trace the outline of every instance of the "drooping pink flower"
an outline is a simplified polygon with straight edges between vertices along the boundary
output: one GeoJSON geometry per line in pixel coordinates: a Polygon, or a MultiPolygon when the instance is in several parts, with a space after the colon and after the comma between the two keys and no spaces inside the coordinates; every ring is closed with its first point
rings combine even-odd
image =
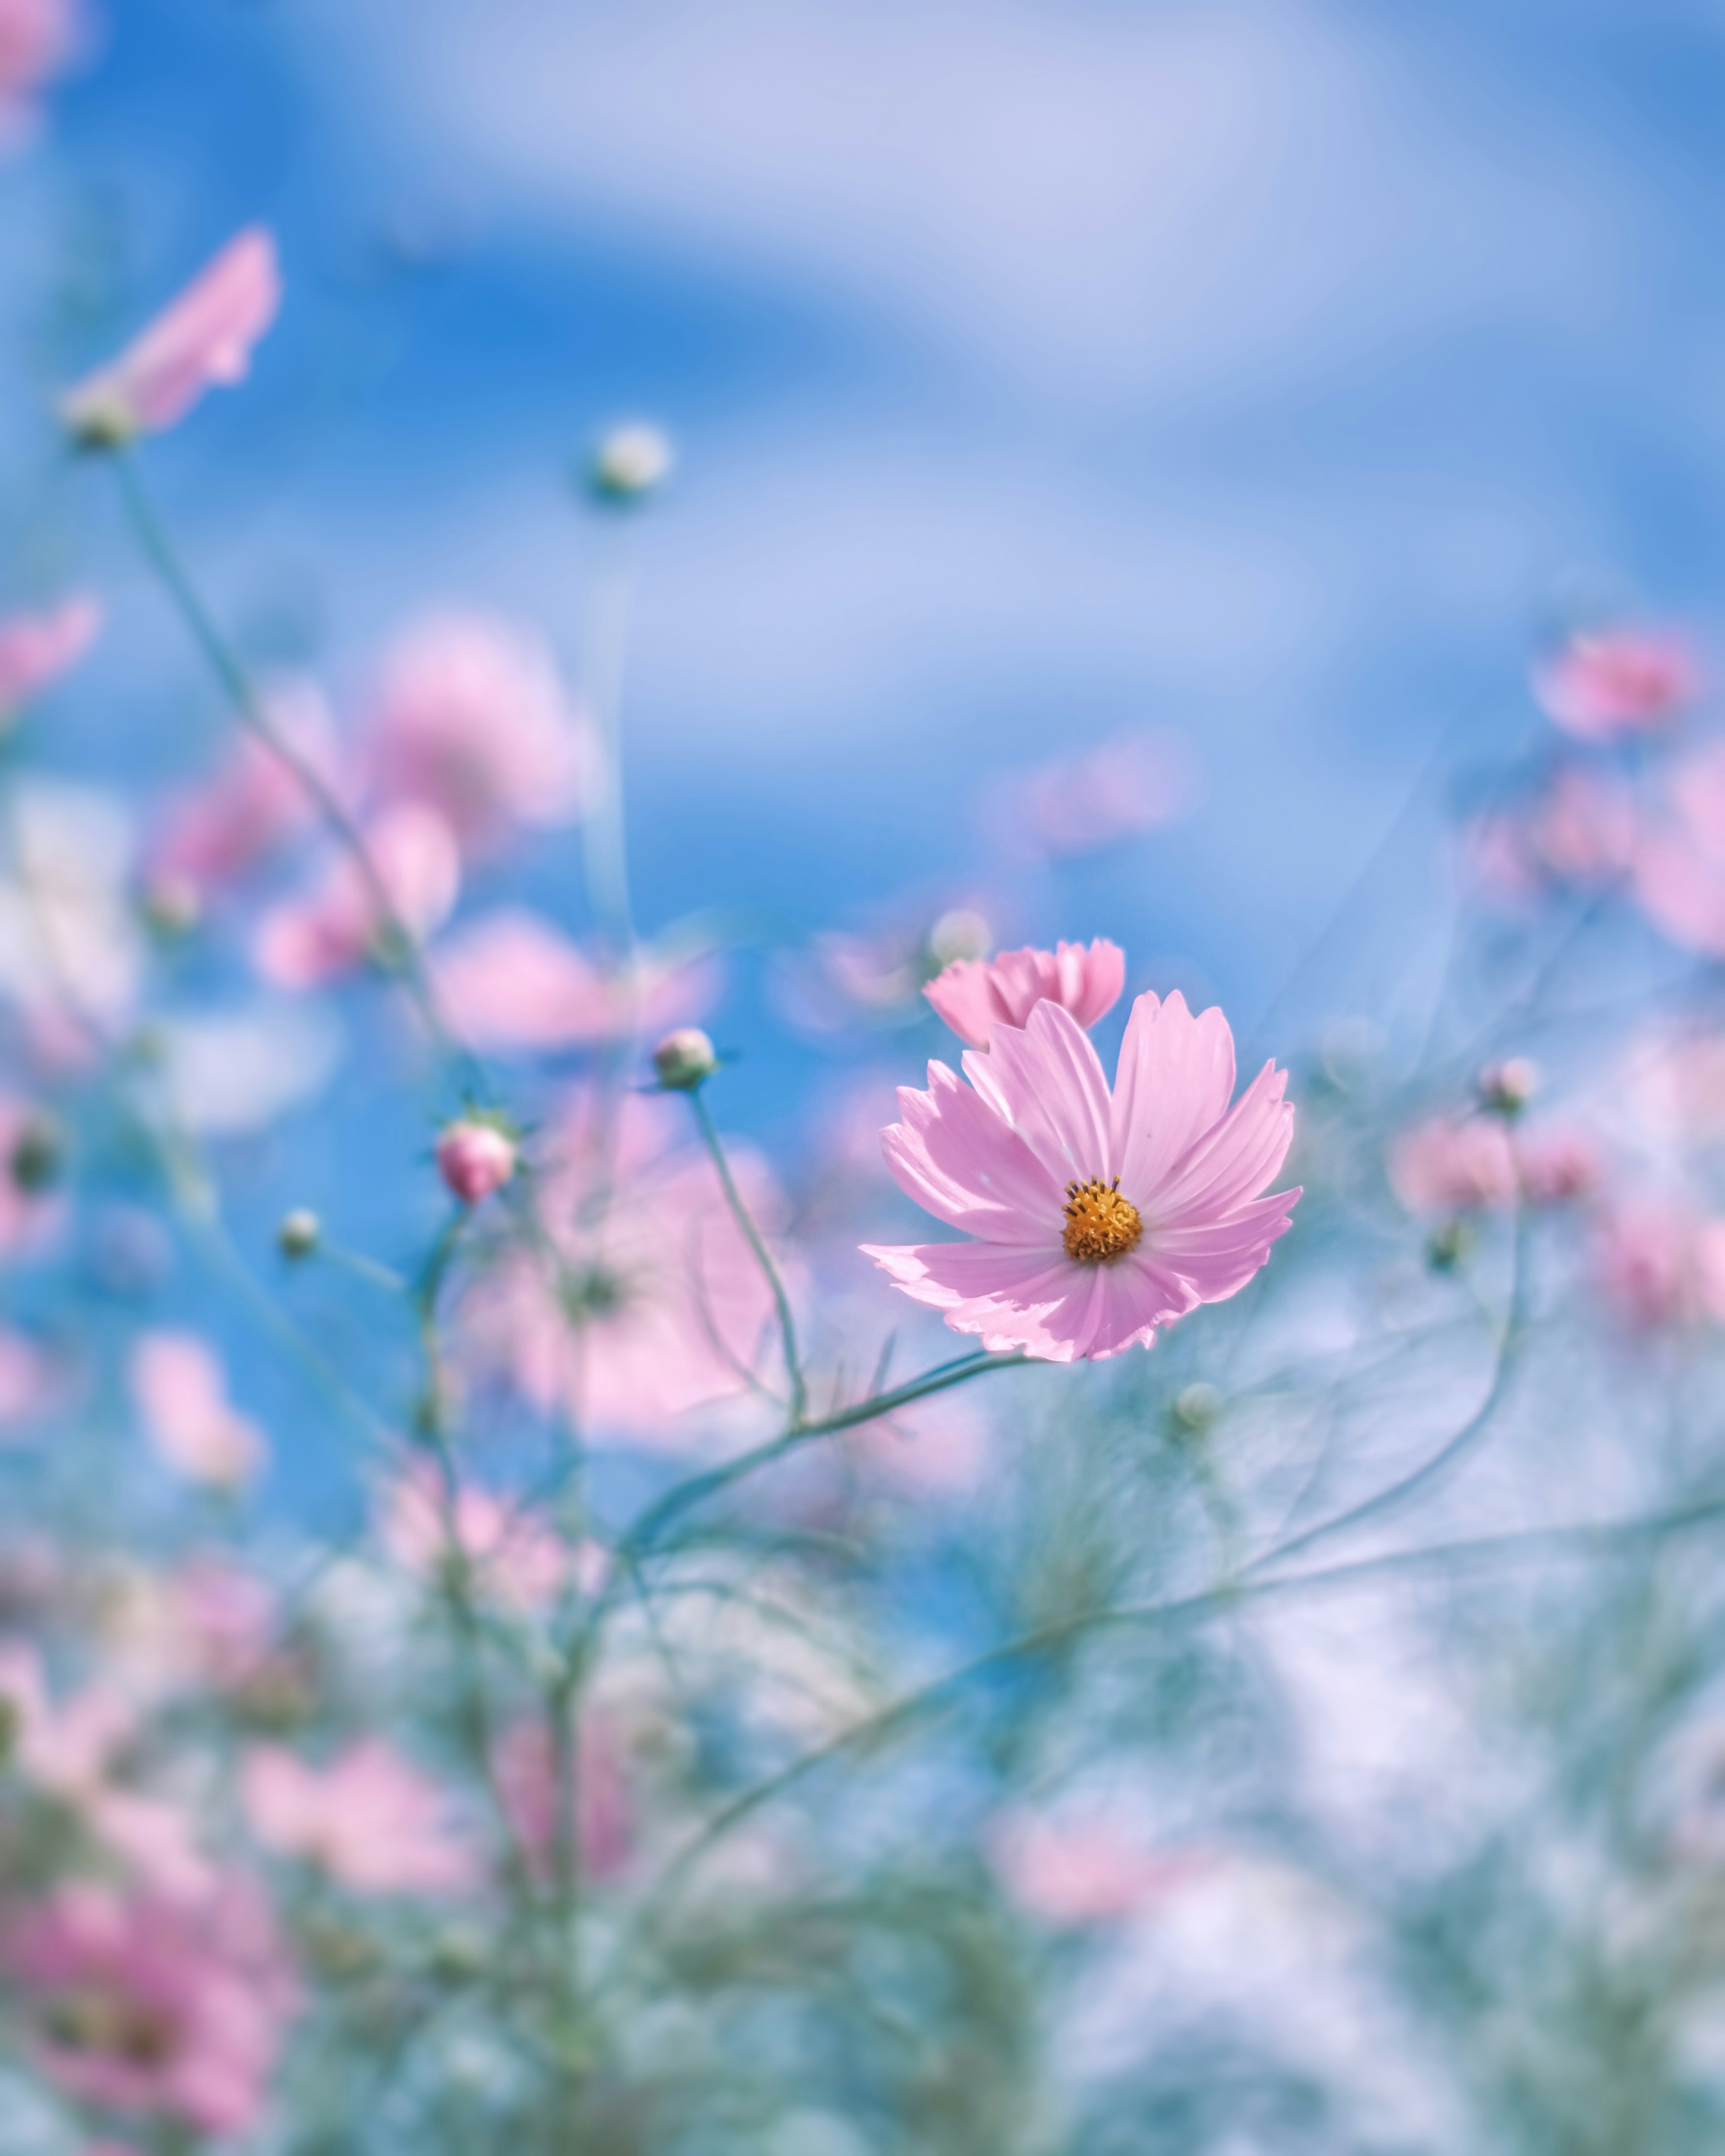
{"type": "Polygon", "coordinates": [[[309,1861],[355,1894],[459,1894],[477,1884],[479,1867],[475,1848],[452,1825],[448,1793],[379,1738],[357,1741],[322,1768],[311,1766],[280,1745],[254,1745],[244,1760],[240,1795],[252,1832],[261,1845],[276,1854],[309,1861]]]}
{"type": "Polygon", "coordinates": [[[1013,1806],[997,1815],[987,1829],[985,1844],[989,1862],[1006,1893],[1024,1912],[1055,1927],[1083,1926],[1127,1918],[1139,1912],[1202,1865],[1204,1859],[1191,1853],[1159,1854],[1105,1817],[1064,1822],[1028,1810],[1013,1806]]]}
{"type": "Polygon", "coordinates": [[[85,1884],[67,1885],[44,1900],[15,1908],[0,1934],[0,1958],[21,1995],[18,2015],[43,2073],[74,2100],[217,2134],[245,2133],[258,2123],[297,1993],[268,1907],[250,1880],[232,1875],[199,1904],[85,1884]]]}
{"type": "MultiPolygon", "coordinates": [[[[0,727],[8,724],[28,702],[84,656],[100,629],[102,616],[99,604],[86,595],[67,599],[49,613],[15,616],[0,622],[0,727]]],[[[0,23],[0,40],[3,40],[3,23],[0,23]]]]}
{"type": "Polygon", "coordinates": [[[412,626],[387,654],[369,715],[366,744],[371,781],[382,798],[415,799],[437,810],[465,850],[492,847],[515,826],[552,826],[576,816],[591,786],[593,750],[586,720],[568,703],[549,645],[533,634],[485,614],[451,613],[431,616],[412,626]]]}
{"type": "MultiPolygon", "coordinates": [[[[308,895],[271,908],[260,922],[254,947],[254,959],[264,978],[286,989],[306,989],[339,978],[378,954],[388,930],[372,880],[345,855],[333,863],[321,885],[308,895]]],[[[429,935],[453,910],[459,890],[460,857],[454,837],[436,812],[417,803],[402,802],[383,811],[363,834],[368,858],[398,927],[418,943],[429,935]]]]}
{"type": "MultiPolygon", "coordinates": [[[[632,1822],[629,1793],[615,1738],[603,1716],[591,1712],[583,1718],[577,1743],[574,1797],[577,1845],[583,1876],[597,1881],[611,1877],[626,1865],[632,1848],[632,1822]]],[[[519,1720],[504,1732],[497,1748],[494,1769],[498,1792],[514,1838],[535,1873],[542,1876],[551,1870],[557,1829],[557,1779],[552,1732],[542,1718],[519,1720]]]]}
{"type": "MultiPolygon", "coordinates": [[[[625,1096],[612,1124],[583,1090],[544,1137],[541,1216],[549,1227],[549,1247],[507,1255],[470,1286],[457,1317],[461,1358],[477,1370],[499,1371],[542,1410],[567,1404],[585,1426],[675,1445],[675,1419],[692,1409],[744,1392],[774,1323],[771,1296],[705,1154],[680,1141],[687,1115],[682,1102],[662,1095],[625,1096]],[[609,1196],[601,1215],[588,1201],[602,1174],[609,1196]]],[[[781,1202],[763,1164],[746,1149],[732,1149],[732,1168],[748,1206],[770,1233],[781,1202]]]]}
{"type": "Polygon", "coordinates": [[[238,234],[115,361],[95,371],[64,394],[60,402],[61,419],[75,439],[95,446],[121,447],[141,433],[163,431],[182,418],[211,387],[236,385],[249,373],[252,350],[270,327],[281,305],[282,288],[274,237],[264,228],[254,225],[238,234]]]}
{"type": "Polygon", "coordinates": [[[143,1334],[134,1347],[129,1371],[133,1397],[151,1440],[163,1463],[188,1481],[231,1489],[253,1481],[268,1461],[269,1446],[259,1425],[236,1409],[228,1396],[226,1378],[219,1358],[203,1340],[192,1333],[158,1331],[143,1334]]]}
{"type": "Polygon", "coordinates": [[[1682,635],[1664,629],[1627,629],[1575,635],[1558,655],[1536,670],[1533,686],[1542,706],[1554,722],[1581,739],[1604,742],[1661,726],[1697,699],[1702,686],[1701,670],[1692,645],[1682,635]]]}
{"type": "Polygon", "coordinates": [[[436,1163],[445,1185],[463,1204],[473,1206],[508,1183],[514,1175],[517,1163],[517,1146],[507,1132],[492,1123],[464,1118],[448,1125],[439,1135],[435,1148],[436,1163]]]}
{"type": "Polygon", "coordinates": [[[74,0],[0,0],[0,155],[32,134],[39,94],[75,59],[80,37],[80,12],[74,0]]]}
{"type": "Polygon", "coordinates": [[[1117,1003],[1125,986],[1125,957],[1120,947],[1103,938],[1086,945],[1061,942],[1052,952],[1031,947],[1002,953],[991,960],[956,960],[926,986],[923,993],[945,1023],[971,1048],[985,1049],[996,1026],[1024,1027],[1033,1008],[1046,999],[1059,1004],[1086,1029],[1095,1025],[1117,1003]]]}
{"type": "Polygon", "coordinates": [[[1014,851],[1036,860],[1060,860],[1091,853],[1173,822],[1189,812],[1199,792],[1197,763],[1190,742],[1170,730],[1140,728],[1121,732],[1088,752],[1008,777],[991,786],[983,804],[983,821],[1014,851]]]}
{"type": "Polygon", "coordinates": [[[988,1349],[1021,1348],[1038,1359],[1100,1358],[1153,1342],[1156,1329],[1239,1291],[1266,1262],[1271,1244],[1287,1229],[1298,1190],[1264,1196],[1291,1142],[1293,1108],[1283,1100],[1286,1076],[1269,1063],[1231,1109],[1235,1074],[1233,1035],[1219,1009],[1194,1017],[1180,994],[1138,997],[1128,1022],[1112,1096],[1089,1037],[1060,1004],[1038,1003],[1022,1029],[998,1026],[987,1050],[963,1056],[968,1087],[942,1063],[930,1064],[928,1091],[900,1091],[902,1120],[884,1133],[887,1163],[903,1188],[927,1209],[973,1240],[864,1250],[912,1298],[941,1309],[952,1329],[980,1335],[988,1349]]]}
{"type": "Polygon", "coordinates": [[[459,1549],[477,1591],[507,1606],[525,1610],[544,1605],[559,1595],[570,1575],[571,1553],[548,1525],[518,1503],[473,1484],[465,1485],[456,1495],[452,1512],[435,1471],[424,1460],[415,1461],[390,1485],[385,1495],[379,1531],[384,1548],[395,1562],[422,1578],[434,1577],[459,1549]]]}
{"type": "MultiPolygon", "coordinates": [[[[198,901],[242,878],[285,842],[311,827],[319,812],[295,774],[263,742],[248,733],[236,739],[212,778],[167,803],[147,850],[146,882],[151,889],[177,885],[188,888],[198,901]]],[[[315,683],[297,680],[274,683],[264,694],[264,709],[272,729],[339,795],[348,791],[328,706],[315,683]]]]}
{"type": "Polygon", "coordinates": [[[1389,1147],[1388,1167],[1391,1184],[1404,1205],[1413,1213],[1456,1213],[1512,1204],[1519,1188],[1513,1147],[1506,1125],[1496,1116],[1473,1115],[1460,1118],[1435,1116],[1399,1137],[1389,1147]]]}
{"type": "Polygon", "coordinates": [[[639,1033],[649,1038],[671,1024],[703,1017],[716,1000],[722,981],[722,963],[713,957],[669,963],[647,955],[629,977],[606,973],[554,926],[526,908],[507,907],[487,914],[453,934],[434,954],[433,973],[444,1007],[459,1034],[480,1052],[546,1051],[588,1045],[639,1033]]]}
{"type": "Polygon", "coordinates": [[[1595,1276],[1604,1300],[1632,1325],[1645,1331],[1725,1321],[1725,1220],[1707,1217],[1686,1203],[1649,1198],[1616,1206],[1604,1218],[1595,1245],[1595,1276]]]}

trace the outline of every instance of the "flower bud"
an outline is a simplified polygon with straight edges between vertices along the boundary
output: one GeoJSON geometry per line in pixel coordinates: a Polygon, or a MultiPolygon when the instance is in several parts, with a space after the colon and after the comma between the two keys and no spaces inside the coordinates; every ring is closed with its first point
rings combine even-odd
{"type": "Polygon", "coordinates": [[[443,1179],[454,1195],[464,1204],[475,1205],[511,1180],[517,1165],[517,1149],[515,1139],[493,1122],[463,1118],[448,1125],[436,1142],[435,1158],[443,1179]]]}
{"type": "Polygon", "coordinates": [[[1435,1229],[1428,1239],[1425,1248],[1426,1261],[1433,1270],[1441,1272],[1451,1270],[1466,1257],[1474,1241],[1474,1229],[1466,1219],[1455,1219],[1444,1224],[1435,1229]]]}
{"type": "Polygon", "coordinates": [[[1481,1102],[1486,1108],[1508,1117],[1519,1114],[1538,1091],[1540,1074],[1536,1065],[1526,1057],[1512,1057],[1485,1065],[1477,1075],[1476,1088],[1481,1102]]]}
{"type": "Polygon", "coordinates": [[[292,1209],[283,1217],[277,1232],[277,1243],[282,1255],[290,1260],[298,1261],[311,1256],[319,1246],[322,1226],[317,1214],[308,1209],[292,1209]]]}
{"type": "Polygon", "coordinates": [[[198,926],[203,908],[198,886],[188,879],[166,874],[152,880],[141,896],[141,911],[146,927],[163,942],[176,942],[190,934],[198,926]]]}
{"type": "Polygon", "coordinates": [[[9,1159],[10,1175],[17,1189],[29,1196],[44,1192],[59,1179],[64,1161],[64,1143],[58,1122],[43,1112],[33,1112],[25,1120],[14,1141],[9,1159]]]}
{"type": "Polygon", "coordinates": [[[670,1090],[695,1090],[717,1068],[717,1058],[709,1035],[697,1028],[683,1028],[667,1034],[654,1050],[653,1063],[662,1086],[670,1090]]]}
{"type": "Polygon", "coordinates": [[[590,490],[599,500],[617,505],[629,506],[640,502],[662,485],[672,469],[674,459],[670,442],[662,431],[650,424],[634,424],[614,429],[599,439],[587,474],[590,490]]]}
{"type": "Polygon", "coordinates": [[[1224,1397],[1217,1387],[1202,1381],[1186,1385],[1174,1398],[1168,1410],[1178,1430],[1197,1436],[1209,1429],[1219,1419],[1224,1405],[1224,1397]]]}
{"type": "Polygon", "coordinates": [[[937,973],[956,961],[986,957],[993,946],[989,924],[978,911],[966,908],[951,909],[937,918],[929,931],[927,948],[929,960],[937,973]]]}

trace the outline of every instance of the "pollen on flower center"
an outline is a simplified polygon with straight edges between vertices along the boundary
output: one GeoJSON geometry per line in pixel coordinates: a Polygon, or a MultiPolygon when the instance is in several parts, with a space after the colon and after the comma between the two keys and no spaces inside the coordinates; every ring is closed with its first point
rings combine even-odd
{"type": "Polygon", "coordinates": [[[1142,1223],[1137,1207],[1119,1194],[1117,1177],[1110,1183],[1096,1178],[1067,1186],[1063,1244],[1069,1258],[1085,1263],[1109,1263],[1134,1249],[1142,1235],[1142,1223]]]}

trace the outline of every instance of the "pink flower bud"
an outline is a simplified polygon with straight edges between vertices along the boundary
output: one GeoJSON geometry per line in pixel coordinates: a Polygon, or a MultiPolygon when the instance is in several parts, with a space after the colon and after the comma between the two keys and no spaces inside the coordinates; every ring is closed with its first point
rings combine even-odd
{"type": "Polygon", "coordinates": [[[717,1068],[717,1058],[710,1038],[704,1031],[693,1027],[676,1029],[665,1037],[654,1051],[653,1062],[662,1085],[672,1090],[692,1090],[702,1083],[717,1068]]]}
{"type": "Polygon", "coordinates": [[[464,1204],[475,1205],[511,1181],[517,1166],[516,1141],[493,1124],[462,1119],[448,1126],[439,1137],[435,1150],[436,1163],[448,1188],[464,1204]]]}
{"type": "Polygon", "coordinates": [[[1516,1056],[1490,1063],[1479,1072],[1476,1087],[1483,1106],[1503,1115],[1515,1115],[1526,1106],[1539,1088],[1539,1071],[1528,1058],[1516,1056]]]}

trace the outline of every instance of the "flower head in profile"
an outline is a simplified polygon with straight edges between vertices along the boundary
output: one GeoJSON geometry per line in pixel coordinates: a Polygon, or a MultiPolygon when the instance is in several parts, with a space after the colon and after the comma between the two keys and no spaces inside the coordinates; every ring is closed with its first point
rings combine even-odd
{"type": "Polygon", "coordinates": [[[248,375],[252,350],[272,325],[280,305],[282,289],[275,240],[267,229],[254,225],[237,235],[116,359],[90,374],[62,396],[60,418],[74,439],[90,448],[121,448],[141,434],[163,431],[178,423],[211,387],[235,385],[248,375]]]}
{"type": "Polygon", "coordinates": [[[1700,668],[1688,640],[1669,630],[1627,628],[1574,635],[1557,656],[1537,670],[1533,685],[1542,706],[1554,722],[1580,739],[1603,743],[1661,726],[1697,699],[1702,686],[1700,668]]]}
{"type": "Polygon", "coordinates": [[[1060,1004],[1086,1029],[1094,1025],[1116,1004],[1124,988],[1125,954],[1113,943],[1098,938],[1087,946],[1062,942],[1053,952],[1029,947],[1002,953],[993,959],[957,959],[925,987],[923,993],[941,1018],[970,1048],[986,1049],[996,1025],[1024,1028],[1034,1005],[1046,1000],[1060,1004]]]}
{"type": "Polygon", "coordinates": [[[99,633],[102,612],[94,599],[81,596],[69,599],[48,613],[17,616],[0,622],[0,727],[8,725],[31,701],[82,657],[99,633]]]}
{"type": "Polygon", "coordinates": [[[1153,1343],[1156,1329],[1240,1290],[1264,1265],[1301,1192],[1260,1195],[1281,1165],[1291,1138],[1293,1109],[1283,1098],[1286,1077],[1270,1062],[1231,1109],[1235,1074],[1233,1035],[1219,1009],[1193,1015],[1179,994],[1138,997],[1127,1024],[1112,1096],[1096,1052],[1076,1019],[1055,1001],[1037,1003],[1022,1029],[997,1024],[988,1051],[963,1056],[968,1086],[942,1063],[930,1064],[928,1091],[900,1091],[903,1120],[884,1133],[887,1163],[908,1195],[972,1240],[865,1250],[908,1296],[942,1310],[952,1329],[981,1336],[984,1346],[1057,1361],[1101,1358],[1153,1343]]]}

